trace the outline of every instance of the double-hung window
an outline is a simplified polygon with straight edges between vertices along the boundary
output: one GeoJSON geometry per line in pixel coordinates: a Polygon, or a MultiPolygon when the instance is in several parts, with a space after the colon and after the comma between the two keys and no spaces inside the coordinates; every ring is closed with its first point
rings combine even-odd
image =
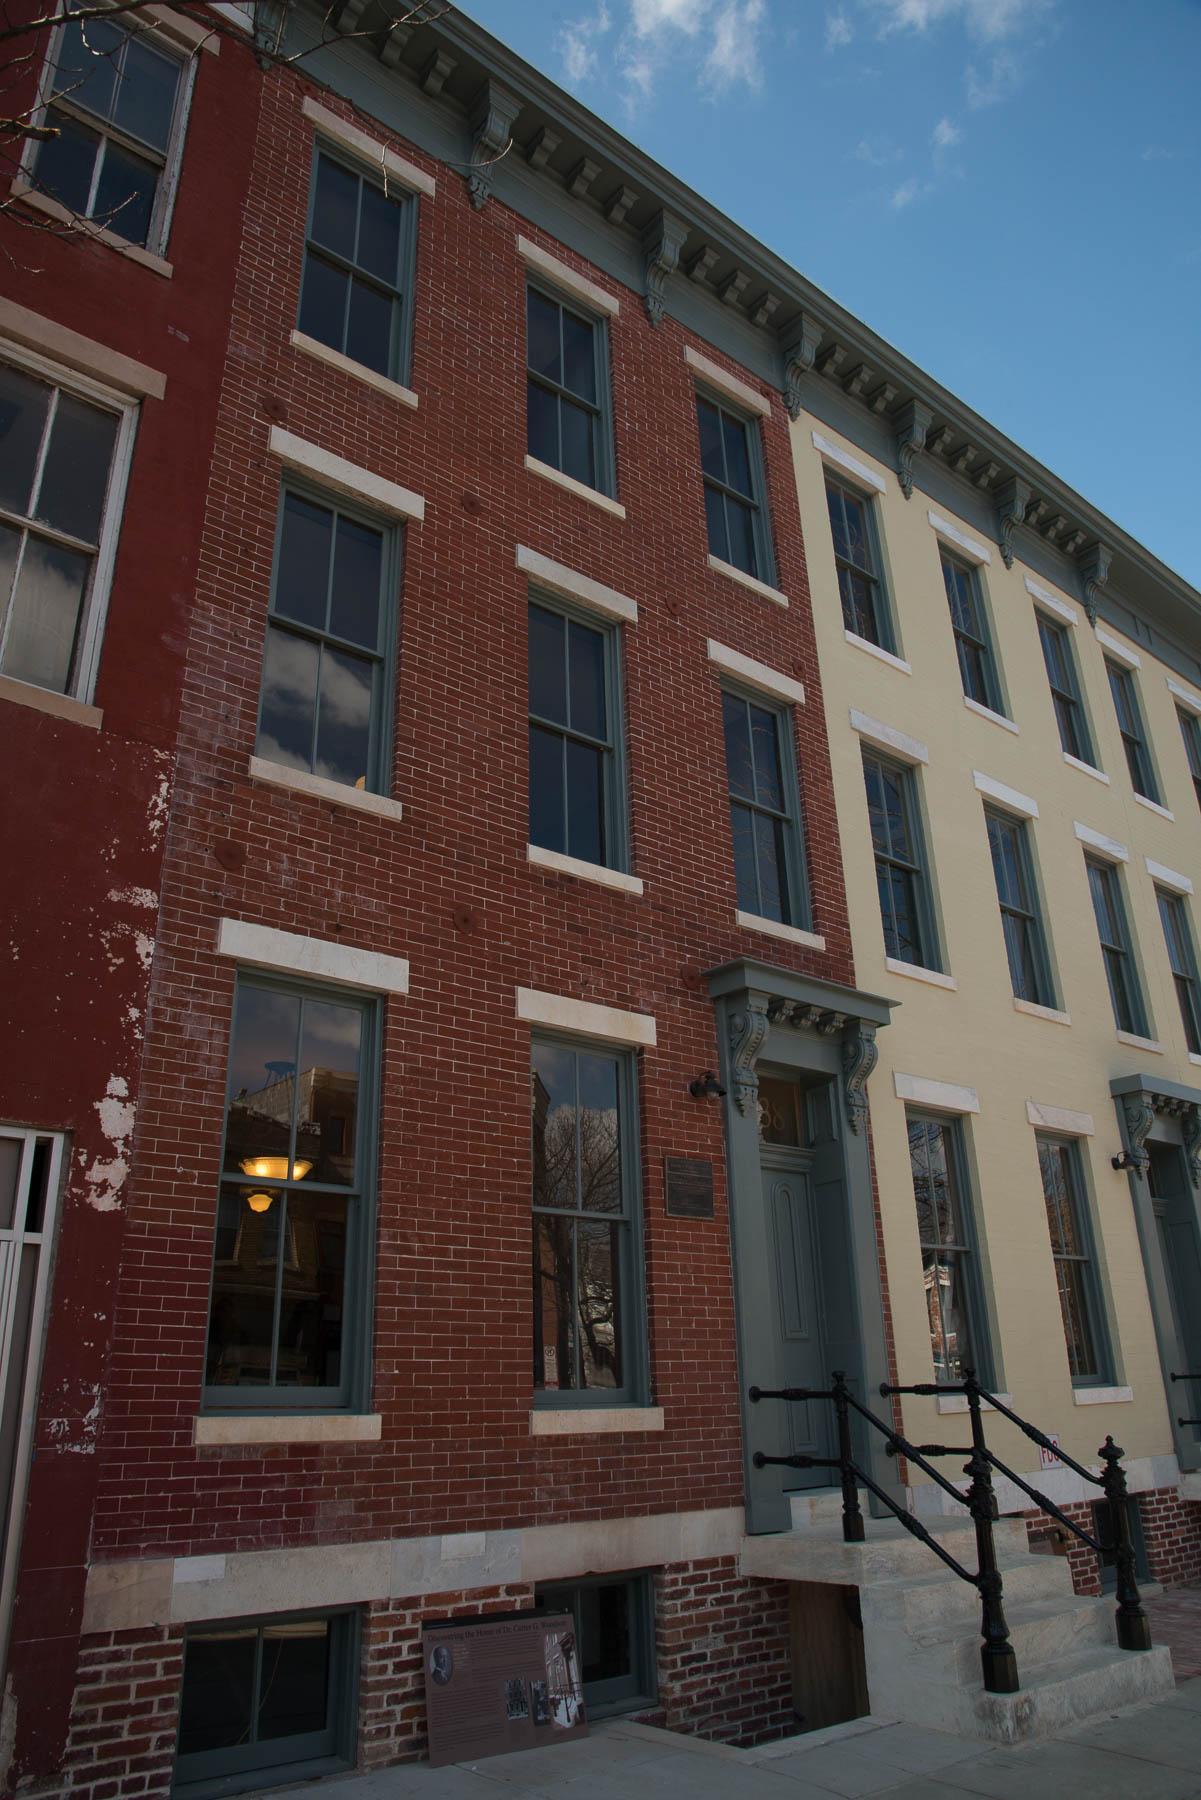
{"type": "Polygon", "coordinates": [[[865,750],[863,758],[868,810],[884,936],[886,955],[903,963],[934,969],[939,966],[913,770],[865,750]]]}
{"type": "Polygon", "coordinates": [[[354,1612],[281,1616],[263,1621],[227,1621],[190,1627],[186,1634],[174,1787],[177,1793],[201,1795],[230,1794],[335,1772],[353,1765],[358,1621],[354,1612]]]}
{"type": "Polygon", "coordinates": [[[600,626],[540,600],[528,604],[529,776],[529,843],[594,864],[621,869],[627,860],[622,771],[618,628],[600,626]]]}
{"type": "Polygon", "coordinates": [[[533,1386],[539,1404],[634,1403],[642,1398],[645,1378],[640,1224],[633,1060],[629,1054],[540,1037],[532,1046],[533,1276],[534,1299],[533,1386]]]}
{"type": "Polygon", "coordinates": [[[738,910],[761,919],[807,929],[808,907],[790,712],[735,691],[723,690],[722,698],[727,774],[738,910]]]}
{"type": "Polygon", "coordinates": [[[116,401],[106,405],[92,383],[61,378],[33,357],[21,365],[0,362],[0,673],[57,692],[89,699],[95,675],[134,420],[133,407],[116,401]]]}
{"type": "Polygon", "coordinates": [[[590,1719],[635,1710],[653,1703],[655,1695],[653,1599],[650,1574],[598,1576],[567,1583],[539,1584],[535,1592],[535,1606],[542,1611],[572,1614],[575,1620],[585,1702],[590,1719]]]}
{"type": "Polygon", "coordinates": [[[289,489],[282,495],[256,751],[262,758],[370,793],[384,791],[390,746],[392,671],[395,648],[395,598],[399,587],[396,535],[343,505],[289,489]]]}
{"type": "Polygon", "coordinates": [[[531,458],[590,488],[609,494],[613,493],[613,462],[610,421],[607,337],[605,325],[558,296],[531,283],[527,285],[527,451],[531,458]]]}
{"type": "Polygon", "coordinates": [[[361,171],[321,145],[316,151],[299,315],[299,331],[379,374],[402,383],[406,377],[409,301],[416,202],[389,189],[383,180],[361,171]]]}
{"type": "Polygon", "coordinates": [[[1201,1007],[1195,951],[1184,899],[1181,895],[1162,888],[1156,888],[1157,900],[1188,1051],[1194,1055],[1201,1055],[1201,1007]]]}
{"type": "Polygon", "coordinates": [[[1133,672],[1128,668],[1107,657],[1106,668],[1133,790],[1137,795],[1158,804],[1159,796],[1145,735],[1133,672]]]}
{"type": "Polygon", "coordinates": [[[67,209],[133,244],[158,252],[165,247],[190,74],[187,63],[138,23],[98,17],[69,19],[60,27],[48,63],[44,125],[58,134],[36,144],[32,165],[33,184],[67,209]]]}
{"type": "Polygon", "coordinates": [[[987,831],[1014,997],[1049,1008],[1055,1004],[1045,934],[1039,909],[1027,823],[1006,813],[985,809],[987,831]]]}
{"type": "Polygon", "coordinates": [[[1039,1136],[1038,1153],[1058,1293],[1072,1382],[1078,1386],[1104,1382],[1108,1372],[1108,1347],[1094,1258],[1091,1228],[1078,1146],[1075,1141],[1039,1136]]]}
{"type": "Polygon", "coordinates": [[[892,653],[894,646],[881,576],[870,500],[826,475],[826,495],[845,630],[892,653]]]}
{"type": "Polygon", "coordinates": [[[1127,921],[1118,870],[1112,863],[1092,858],[1085,858],[1090,889],[1115,1022],[1118,1029],[1136,1036],[1146,1036],[1146,1019],[1127,921]]]}
{"type": "Polygon", "coordinates": [[[714,558],[770,585],[774,572],[764,498],[764,484],[758,432],[751,422],[705,394],[697,394],[697,409],[709,550],[714,558]]]}
{"type": "Polygon", "coordinates": [[[1036,616],[1041,646],[1063,753],[1092,766],[1094,757],[1085,716],[1068,628],[1039,612],[1036,616]]]}
{"type": "Polygon", "coordinates": [[[208,1410],[355,1410],[366,1402],[373,1239],[374,1121],[377,1080],[378,1002],[243,973],[237,986],[228,1074],[225,1129],[206,1358],[205,1403],[208,1410]]]}
{"type": "Polygon", "coordinates": [[[1193,712],[1178,707],[1177,711],[1188,764],[1199,806],[1201,806],[1201,719],[1193,712]]]}
{"type": "Polygon", "coordinates": [[[930,1340],[936,1380],[959,1382],[968,1366],[985,1377],[982,1308],[970,1225],[965,1156],[960,1120],[907,1111],[906,1118],[930,1340]]]}
{"type": "Polygon", "coordinates": [[[978,571],[972,566],[955,558],[944,548],[940,548],[941,567],[951,618],[964,695],[977,704],[999,714],[1002,710],[1000,690],[978,571]]]}

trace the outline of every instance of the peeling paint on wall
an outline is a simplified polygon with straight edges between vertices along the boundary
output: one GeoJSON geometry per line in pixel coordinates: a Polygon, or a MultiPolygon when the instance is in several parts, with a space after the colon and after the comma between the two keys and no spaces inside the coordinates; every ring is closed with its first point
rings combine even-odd
{"type": "Polygon", "coordinates": [[[75,1454],[96,1454],[102,1407],[102,1390],[100,1384],[86,1384],[76,1395],[69,1382],[63,1381],[49,1403],[50,1409],[45,1421],[45,1431],[56,1448],[75,1454]]]}
{"type": "Polygon", "coordinates": [[[101,1130],[115,1153],[109,1158],[96,1158],[88,1166],[86,1152],[79,1152],[83,1179],[90,1191],[87,1196],[88,1204],[102,1212],[117,1211],[121,1204],[121,1192],[129,1173],[127,1153],[133,1130],[135,1107],[128,1097],[129,1090],[126,1078],[113,1074],[108,1080],[105,1098],[92,1104],[99,1117],[101,1130]]]}

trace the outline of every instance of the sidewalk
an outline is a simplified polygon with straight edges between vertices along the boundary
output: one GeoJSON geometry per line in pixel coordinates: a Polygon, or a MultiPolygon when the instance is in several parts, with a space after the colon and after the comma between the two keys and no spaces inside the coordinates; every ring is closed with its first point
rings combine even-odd
{"type": "Polygon", "coordinates": [[[830,1796],[887,1796],[889,1800],[1197,1800],[1201,1795],[1201,1678],[1180,1684],[1173,1699],[1131,1709],[1018,1748],[994,1748],[925,1729],[867,1719],[744,1752],[622,1721],[600,1724],[586,1740],[436,1770],[417,1764],[327,1782],[329,1800],[830,1800],[830,1796]]]}

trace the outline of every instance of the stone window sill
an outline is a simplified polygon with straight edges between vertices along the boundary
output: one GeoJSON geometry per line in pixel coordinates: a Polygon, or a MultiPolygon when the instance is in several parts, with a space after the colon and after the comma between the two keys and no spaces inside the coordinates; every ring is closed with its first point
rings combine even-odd
{"type": "Polygon", "coordinates": [[[1175,816],[1173,812],[1159,803],[1141,794],[1134,793],[1133,797],[1136,803],[1157,814],[1170,822],[1175,822],[1175,816]]]}
{"type": "Polygon", "coordinates": [[[283,1444],[311,1444],[375,1442],[382,1438],[382,1416],[377,1414],[346,1414],[250,1415],[200,1415],[193,1420],[193,1442],[198,1447],[226,1447],[283,1444]]]}
{"type": "Polygon", "coordinates": [[[1134,1401],[1133,1390],[1127,1386],[1098,1386],[1073,1388],[1073,1404],[1079,1406],[1126,1403],[1134,1401]]]}
{"type": "MultiPolygon", "coordinates": [[[[936,1400],[938,1414],[966,1413],[969,1409],[966,1395],[939,1395],[936,1400]]],[[[1012,1393],[998,1392],[996,1397],[1003,1405],[1012,1406],[1013,1400],[1012,1393]]],[[[982,1411],[995,1411],[988,1401],[982,1401],[982,1411]]]]}
{"type": "Polygon", "coordinates": [[[803,929],[739,910],[735,914],[737,924],[742,928],[755,931],[800,946],[824,952],[826,948],[826,941],[824,937],[803,929]]]}
{"type": "Polygon", "coordinates": [[[103,718],[103,710],[71,697],[5,676],[0,676],[0,700],[6,700],[91,729],[100,729],[103,718]]]}
{"type": "Polygon", "coordinates": [[[537,459],[526,454],[523,465],[527,471],[549,481],[567,492],[587,501],[613,516],[625,520],[627,511],[620,503],[537,459]]]}
{"type": "Polygon", "coordinates": [[[906,674],[912,674],[910,663],[872,642],[851,631],[844,628],[844,638],[847,643],[868,654],[887,665],[906,674]]]}
{"type": "Polygon", "coordinates": [[[664,1427],[664,1411],[663,1407],[649,1407],[540,1408],[530,1409],[530,1435],[547,1437],[663,1431],[664,1427]]]}
{"type": "Polygon", "coordinates": [[[977,702],[965,694],[962,701],[967,709],[983,719],[1000,727],[1015,735],[1019,733],[1019,727],[1015,722],[991,709],[977,702]]]}
{"type": "Polygon", "coordinates": [[[753,592],[779,606],[788,607],[790,601],[782,592],[709,553],[707,560],[708,567],[715,572],[729,578],[753,592]]]}
{"type": "Polygon", "coordinates": [[[1028,1001],[1015,996],[1013,1000],[1013,1007],[1016,1012],[1065,1026],[1071,1026],[1071,1016],[1066,1012],[1028,1001]]]}
{"type": "Polygon", "coordinates": [[[159,256],[80,215],[32,187],[21,178],[12,183],[11,197],[21,200],[23,204],[73,228],[80,238],[99,242],[167,279],[173,278],[173,265],[159,256]]]}
{"type": "Polygon", "coordinates": [[[409,388],[380,374],[331,347],[297,330],[292,330],[289,342],[297,350],[340,371],[412,408],[419,407],[419,396],[409,388]]]}
{"type": "Polygon", "coordinates": [[[252,755],[247,768],[251,779],[259,783],[305,794],[354,810],[397,821],[403,818],[402,802],[354,788],[252,755]]]}
{"type": "Polygon", "coordinates": [[[1164,1054],[1164,1049],[1162,1043],[1138,1035],[1118,1030],[1116,1034],[1118,1041],[1131,1047],[1156,1054],[1164,1054]]]}
{"type": "Polygon", "coordinates": [[[586,880],[622,893],[640,896],[644,893],[644,882],[638,877],[535,845],[529,844],[527,848],[527,860],[532,866],[586,880]]]}
{"type": "Polygon", "coordinates": [[[1062,752],[1064,763],[1106,785],[1110,785],[1110,778],[1105,772],[1065,751],[1062,752]]]}
{"type": "Polygon", "coordinates": [[[917,965],[913,965],[887,956],[885,962],[886,969],[893,974],[923,982],[930,985],[951,990],[957,990],[957,982],[955,978],[946,974],[917,965]]]}

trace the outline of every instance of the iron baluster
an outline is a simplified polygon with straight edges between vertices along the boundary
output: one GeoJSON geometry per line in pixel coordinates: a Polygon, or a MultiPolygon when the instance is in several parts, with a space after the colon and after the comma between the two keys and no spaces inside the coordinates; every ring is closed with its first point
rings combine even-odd
{"type": "Polygon", "coordinates": [[[993,1528],[998,1512],[983,1429],[980,1389],[973,1370],[964,1369],[964,1384],[971,1423],[972,1452],[963,1472],[971,1477],[967,1504],[975,1526],[978,1563],[978,1580],[982,1609],[982,1634],[981,1657],[985,1689],[992,1693],[1015,1693],[1020,1689],[1016,1656],[1010,1639],[1003,1604],[1003,1580],[997,1563],[993,1528]]]}
{"type": "Polygon", "coordinates": [[[1104,1444],[1098,1453],[1104,1465],[1102,1484],[1112,1512],[1115,1537],[1116,1592],[1118,1603],[1116,1619],[1118,1645],[1125,1650],[1141,1651],[1151,1649],[1149,1623],[1141,1604],[1135,1577],[1135,1558],[1130,1529],[1126,1477],[1119,1461],[1124,1452],[1116,1446],[1111,1435],[1107,1435],[1104,1444]]]}
{"type": "Polygon", "coordinates": [[[833,1401],[836,1413],[843,1508],[843,1541],[850,1543],[865,1541],[865,1527],[859,1501],[856,1473],[852,1458],[849,1395],[844,1371],[834,1370],[833,1375],[833,1401]]]}

